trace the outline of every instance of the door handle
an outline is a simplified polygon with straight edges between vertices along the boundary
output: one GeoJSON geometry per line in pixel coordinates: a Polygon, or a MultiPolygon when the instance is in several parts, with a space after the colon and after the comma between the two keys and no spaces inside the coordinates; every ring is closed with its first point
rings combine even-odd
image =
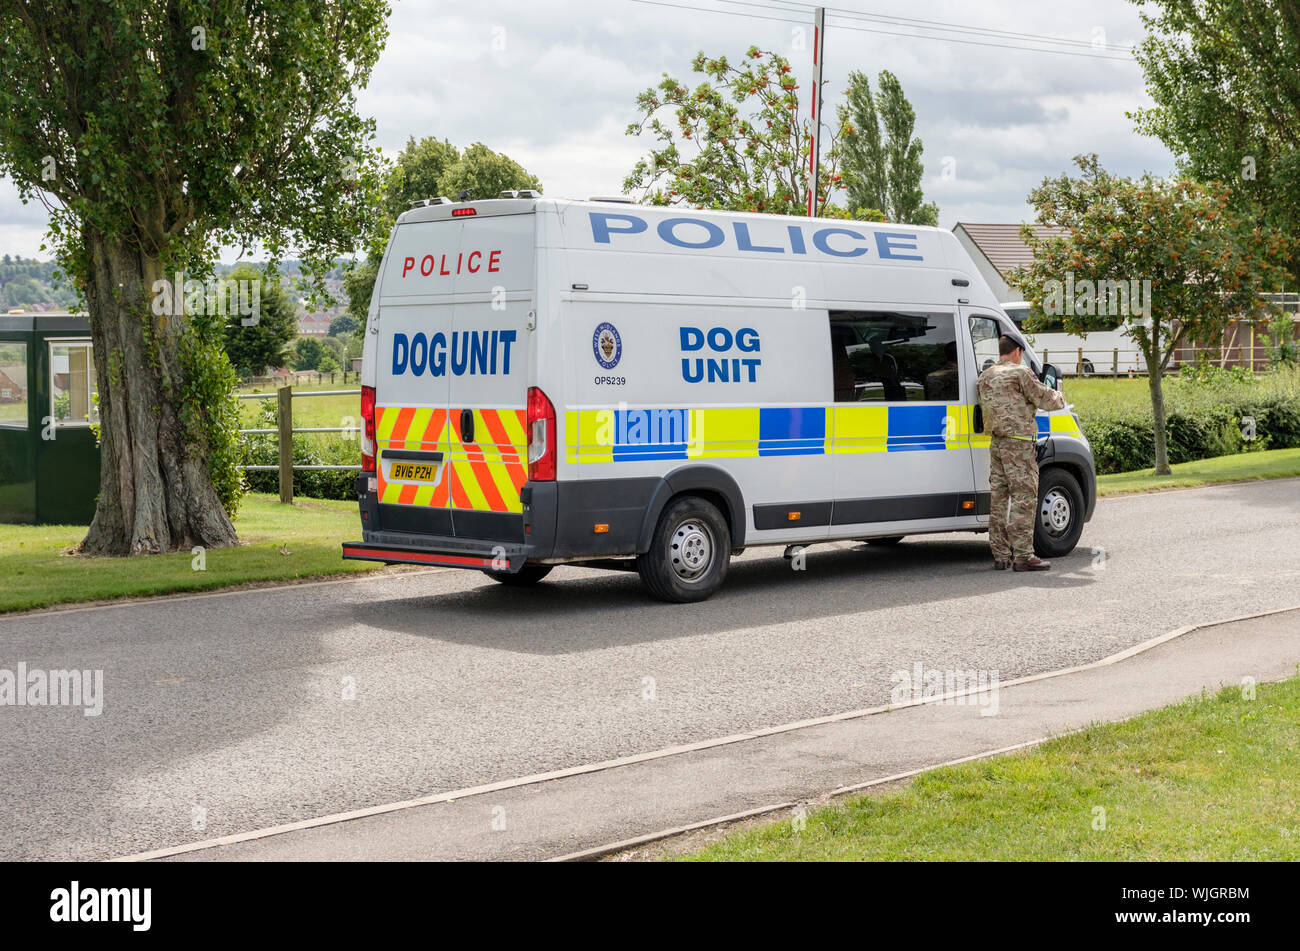
{"type": "Polygon", "coordinates": [[[984,434],[984,426],[983,421],[982,406],[977,404],[974,409],[974,430],[976,434],[984,434]]]}
{"type": "Polygon", "coordinates": [[[462,443],[474,443],[474,419],[472,409],[461,409],[460,424],[461,439],[462,443]]]}

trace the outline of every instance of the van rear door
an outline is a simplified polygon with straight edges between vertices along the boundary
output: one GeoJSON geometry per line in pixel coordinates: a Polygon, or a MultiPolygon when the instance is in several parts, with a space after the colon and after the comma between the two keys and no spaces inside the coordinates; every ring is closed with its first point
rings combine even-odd
{"type": "MultiPolygon", "coordinates": [[[[479,214],[464,218],[453,317],[453,342],[448,358],[448,445],[454,529],[456,536],[522,542],[524,538],[520,492],[527,480],[526,401],[531,361],[530,313],[534,306],[534,214],[479,214]]],[[[531,207],[532,201],[519,199],[491,203],[531,207]]]]}
{"type": "Polygon", "coordinates": [[[528,318],[533,298],[533,215],[517,213],[531,208],[531,200],[505,200],[418,209],[397,229],[385,267],[379,326],[376,401],[376,434],[380,527],[391,530],[521,542],[523,534],[519,493],[527,477],[524,418],[529,361],[528,318]]]}

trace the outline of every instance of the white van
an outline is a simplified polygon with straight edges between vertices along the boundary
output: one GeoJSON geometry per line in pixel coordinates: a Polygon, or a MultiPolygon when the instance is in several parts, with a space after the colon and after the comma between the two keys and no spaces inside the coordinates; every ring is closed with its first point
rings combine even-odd
{"type": "MultiPolygon", "coordinates": [[[[343,545],[344,558],[475,568],[508,585],[535,584],[557,564],[636,568],[653,595],[676,602],[704,600],[723,583],[731,555],[753,545],[800,546],[842,538],[892,544],[911,534],[988,530],[988,451],[975,391],[977,368],[997,355],[998,334],[1020,336],[951,232],[932,228],[550,199],[526,194],[460,204],[438,199],[404,213],[394,228],[369,312],[362,371],[363,472],[358,481],[363,540],[343,545]]],[[[1092,454],[1072,413],[1039,416],[1042,504],[1034,538],[1040,555],[1057,557],[1073,549],[1097,498],[1092,454]]],[[[1026,358],[1054,386],[1060,374],[1026,358]]]]}
{"type": "Polygon", "coordinates": [[[1030,306],[1027,302],[1008,302],[1001,305],[1004,311],[1021,330],[1039,353],[1058,367],[1063,375],[1091,376],[1096,375],[1146,375],[1145,357],[1135,341],[1128,335],[1125,325],[1114,327],[1100,327],[1083,335],[1067,332],[1063,322],[1058,320],[1048,323],[1031,333],[1023,327],[1029,316],[1030,306]]]}

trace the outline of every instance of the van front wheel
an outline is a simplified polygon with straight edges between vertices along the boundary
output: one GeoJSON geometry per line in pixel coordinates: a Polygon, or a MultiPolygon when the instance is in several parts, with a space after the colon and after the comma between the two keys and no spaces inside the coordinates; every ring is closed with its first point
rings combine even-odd
{"type": "Polygon", "coordinates": [[[1061,468],[1053,467],[1042,471],[1039,481],[1039,502],[1034,524],[1034,550],[1037,555],[1044,558],[1063,557],[1075,549],[1083,527],[1084,505],[1083,494],[1075,477],[1061,468]]]}
{"type": "Polygon", "coordinates": [[[706,600],[722,585],[728,570],[731,546],[730,533],[726,522],[716,507],[703,499],[687,496],[670,503],[661,514],[647,552],[636,559],[637,569],[643,582],[653,596],[665,602],[690,603],[706,600]]]}

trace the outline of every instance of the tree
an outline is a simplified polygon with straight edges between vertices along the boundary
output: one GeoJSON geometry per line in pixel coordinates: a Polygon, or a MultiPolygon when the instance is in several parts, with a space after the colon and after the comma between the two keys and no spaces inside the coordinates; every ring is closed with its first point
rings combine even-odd
{"type": "MultiPolygon", "coordinates": [[[[1296,83],[1296,57],[1300,50],[1300,15],[1293,0],[1133,0],[1141,6],[1156,8],[1156,14],[1141,13],[1149,34],[1136,51],[1154,107],[1131,113],[1141,132],[1158,137],[1178,158],[1180,172],[1198,181],[1219,181],[1231,184],[1234,206],[1292,234],[1300,229],[1300,84],[1296,83]]],[[[1300,279],[1300,258],[1288,261],[1292,277],[1300,279]]]]}
{"type": "Polygon", "coordinates": [[[845,104],[838,109],[842,127],[843,177],[850,207],[879,208],[885,220],[905,224],[938,226],[938,208],[933,202],[924,202],[922,187],[924,168],[922,160],[923,143],[914,137],[915,113],[897,78],[887,70],[880,73],[878,79],[879,90],[873,97],[868,76],[856,70],[850,73],[845,104]]]}
{"type": "Polygon", "coordinates": [[[232,368],[222,352],[223,324],[194,313],[169,290],[176,274],[203,277],[217,247],[263,245],[274,259],[291,244],[324,272],[330,259],[353,245],[372,208],[363,198],[376,184],[371,123],[356,114],[354,89],[366,82],[386,38],[387,4],[381,0],[280,0],[274,4],[218,0],[200,5],[176,0],[43,0],[0,0],[0,171],[14,179],[24,200],[35,196],[47,204],[59,262],[85,292],[94,346],[100,415],[101,480],[96,512],[81,549],[90,554],[129,554],[230,545],[237,539],[229,516],[240,496],[232,368]]]}
{"type": "Polygon", "coordinates": [[[1028,196],[1040,223],[1064,230],[1040,239],[1027,224],[1020,234],[1035,256],[1031,265],[1013,270],[1009,279],[1031,305],[1030,332],[1049,317],[1063,322],[1068,333],[1087,333],[1104,316],[1116,327],[1127,317],[1137,317],[1122,325],[1145,356],[1154,421],[1156,474],[1169,474],[1162,376],[1178,346],[1185,341],[1207,343],[1219,339],[1230,320],[1264,314],[1268,307],[1260,294],[1279,286],[1285,274],[1281,266],[1293,243],[1280,232],[1238,214],[1231,206],[1229,190],[1221,185],[1203,185],[1186,179],[1158,180],[1147,174],[1136,180],[1112,176],[1101,168],[1096,154],[1075,157],[1082,177],[1047,179],[1028,196]]]}
{"type": "Polygon", "coordinates": [[[292,369],[299,371],[312,371],[317,370],[326,351],[321,341],[310,337],[305,337],[297,339],[291,357],[292,369]]]}
{"type": "Polygon", "coordinates": [[[470,200],[496,198],[503,190],[540,189],[540,180],[504,154],[494,152],[482,143],[474,143],[466,149],[458,161],[446,169],[439,180],[440,194],[450,197],[456,197],[468,190],[470,200]]]}
{"type": "Polygon", "coordinates": [[[286,346],[297,336],[297,305],[288,295],[279,281],[267,279],[264,273],[251,265],[242,264],[226,275],[225,280],[257,282],[258,290],[256,315],[245,316],[241,313],[228,313],[224,329],[224,349],[231,363],[242,376],[257,375],[267,367],[278,368],[284,365],[286,346]]]}
{"type": "MultiPolygon", "coordinates": [[[[743,67],[734,66],[724,57],[710,58],[698,52],[691,69],[708,77],[693,90],[665,73],[659,85],[643,91],[635,101],[642,118],[627,127],[627,135],[650,133],[656,141],[647,157],[638,161],[622,185],[625,193],[640,191],[642,199],[658,205],[683,204],[704,208],[806,215],[810,185],[811,123],[799,117],[798,85],[786,58],[751,45],[743,67]],[[673,119],[666,121],[659,114],[670,110],[673,119]]],[[[816,209],[819,214],[828,206],[830,192],[839,185],[839,128],[823,126],[829,137],[821,150],[816,209]]]]}
{"type": "Polygon", "coordinates": [[[355,334],[364,332],[379,266],[396,219],[417,200],[442,196],[454,199],[462,190],[469,190],[473,198],[495,198],[502,190],[541,189],[540,180],[503,154],[494,152],[480,143],[475,143],[462,155],[449,142],[427,137],[417,141],[412,137],[385,176],[376,201],[375,219],[364,238],[365,261],[349,263],[344,269],[343,288],[348,300],[347,311],[357,322],[355,334]]]}
{"type": "Polygon", "coordinates": [[[343,312],[332,318],[329,324],[328,332],[331,337],[348,335],[353,334],[359,325],[357,319],[349,313],[343,312]]]}

